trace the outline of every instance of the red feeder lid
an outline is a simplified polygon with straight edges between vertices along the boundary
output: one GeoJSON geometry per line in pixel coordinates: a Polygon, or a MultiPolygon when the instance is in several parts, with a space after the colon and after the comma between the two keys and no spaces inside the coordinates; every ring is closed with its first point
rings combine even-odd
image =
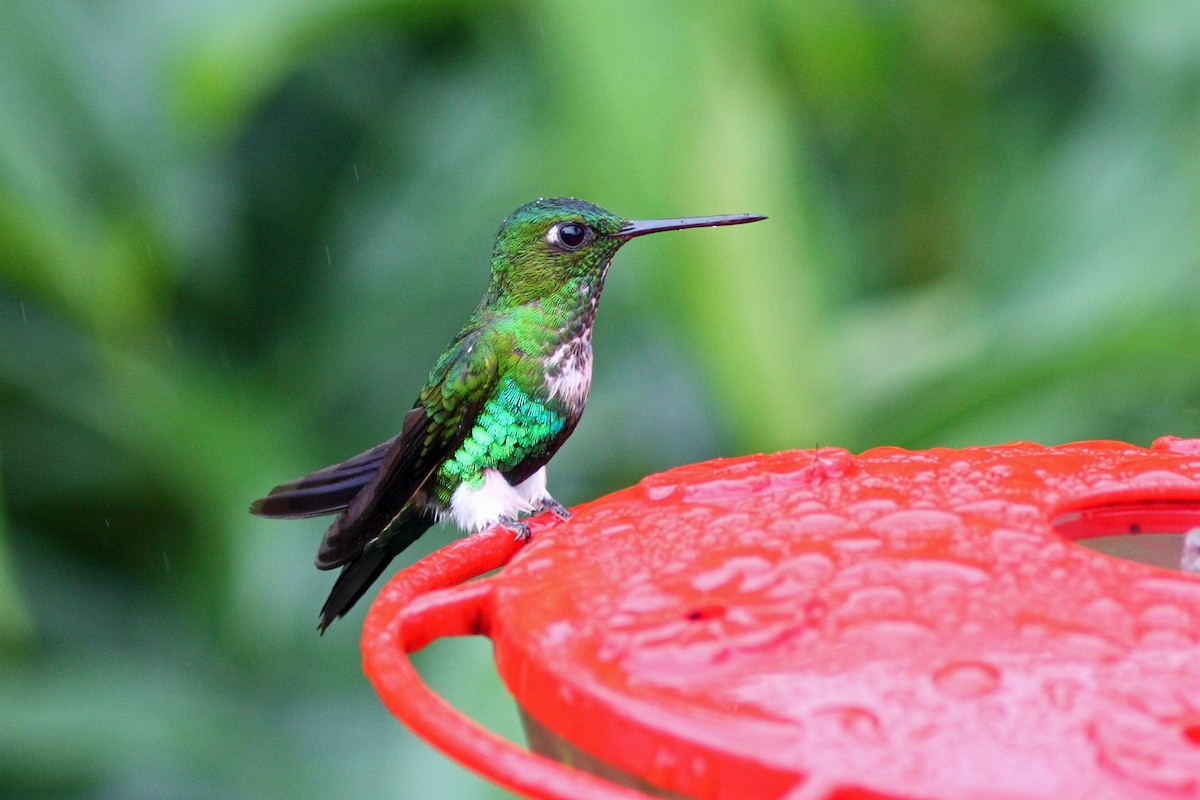
{"type": "Polygon", "coordinates": [[[1200,798],[1200,578],[1126,561],[1072,544],[1068,539],[1115,533],[1174,531],[1200,526],[1200,441],[1163,437],[1150,449],[1101,440],[1051,447],[1027,444],[915,452],[883,447],[856,456],[834,448],[712,461],[648,477],[638,485],[577,508],[570,523],[535,521],[533,540],[521,547],[503,529],[465,538],[398,574],[375,601],[364,629],[365,669],[393,713],[450,754],[517,791],[543,798],[643,797],[506,743],[457,714],[422,684],[406,655],[441,635],[484,634],[494,641],[498,671],[523,710],[540,725],[599,760],[681,796],[707,798],[1200,798]],[[479,581],[466,581],[512,558],[504,569],[479,581]]]}

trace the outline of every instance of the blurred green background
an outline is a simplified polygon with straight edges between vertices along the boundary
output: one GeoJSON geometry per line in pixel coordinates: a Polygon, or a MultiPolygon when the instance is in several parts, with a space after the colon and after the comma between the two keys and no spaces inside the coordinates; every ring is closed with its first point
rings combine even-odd
{"type": "MultiPolygon", "coordinates": [[[[277,482],[349,456],[393,434],[437,354],[482,295],[492,234],[509,210],[536,196],[579,195],[633,218],[752,211],[772,218],[752,227],[649,237],[619,254],[599,317],[591,409],[551,471],[554,494],[572,505],[630,484],[646,473],[713,456],[819,445],[916,447],[1111,438],[1147,445],[1159,434],[1200,435],[1200,11],[1195,1],[777,0],[738,3],[528,2],[6,0],[0,16],[0,795],[31,798],[456,798],[504,796],[427,748],[388,717],[359,670],[358,635],[365,604],[318,639],[315,616],[333,577],[311,567],[324,521],[268,522],[247,515],[246,503],[277,482]]],[[[508,700],[489,670],[487,643],[464,640],[420,653],[423,672],[458,703],[507,735],[519,735],[508,700]]],[[[454,535],[438,528],[421,543],[424,553],[454,535]]]]}

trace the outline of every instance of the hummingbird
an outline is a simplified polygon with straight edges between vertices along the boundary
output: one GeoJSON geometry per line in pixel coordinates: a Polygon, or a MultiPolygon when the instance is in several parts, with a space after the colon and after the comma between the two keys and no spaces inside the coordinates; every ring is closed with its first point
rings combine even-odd
{"type": "Polygon", "coordinates": [[[531,532],[522,515],[547,511],[566,521],[571,513],[547,491],[546,465],[575,429],[585,408],[592,380],[592,326],[610,263],[616,252],[632,238],[661,231],[752,223],[766,218],[748,214],[634,221],[625,219],[591,203],[570,197],[528,202],[509,215],[495,236],[489,285],[483,299],[437,361],[398,435],[348,460],[278,486],[250,506],[251,513],[269,518],[296,518],[336,514],[318,549],[316,567],[341,570],[320,613],[319,632],[349,611],[394,558],[437,522],[448,518],[463,531],[476,532],[497,524],[526,540],[531,532]]]}

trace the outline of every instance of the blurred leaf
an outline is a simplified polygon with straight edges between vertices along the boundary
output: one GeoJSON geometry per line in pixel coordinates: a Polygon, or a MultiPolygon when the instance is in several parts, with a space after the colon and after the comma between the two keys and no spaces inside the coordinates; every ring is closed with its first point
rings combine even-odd
{"type": "Polygon", "coordinates": [[[0,654],[6,648],[29,643],[32,639],[34,633],[32,619],[20,588],[16,570],[8,540],[7,515],[4,500],[3,485],[0,483],[0,654]]]}

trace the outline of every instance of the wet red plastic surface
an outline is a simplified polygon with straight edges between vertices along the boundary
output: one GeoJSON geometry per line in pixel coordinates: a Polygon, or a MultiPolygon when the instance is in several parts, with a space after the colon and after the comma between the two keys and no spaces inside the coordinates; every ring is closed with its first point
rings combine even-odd
{"type": "Polygon", "coordinates": [[[634,487],[579,507],[570,523],[535,522],[533,541],[519,549],[504,530],[467,538],[397,576],[374,604],[364,632],[365,667],[393,712],[444,749],[516,790],[538,797],[637,797],[493,739],[427,695],[405,655],[438,636],[480,632],[494,639],[499,673],[523,708],[549,729],[605,761],[684,795],[709,798],[1200,798],[1200,578],[1105,556],[1069,542],[1068,537],[1200,527],[1200,441],[1163,437],[1149,450],[1118,442],[1089,442],[1053,447],[1030,444],[915,452],[883,447],[856,456],[833,448],[707,462],[648,477],[634,487]],[[512,555],[509,565],[490,577],[455,587],[512,555]]]}

